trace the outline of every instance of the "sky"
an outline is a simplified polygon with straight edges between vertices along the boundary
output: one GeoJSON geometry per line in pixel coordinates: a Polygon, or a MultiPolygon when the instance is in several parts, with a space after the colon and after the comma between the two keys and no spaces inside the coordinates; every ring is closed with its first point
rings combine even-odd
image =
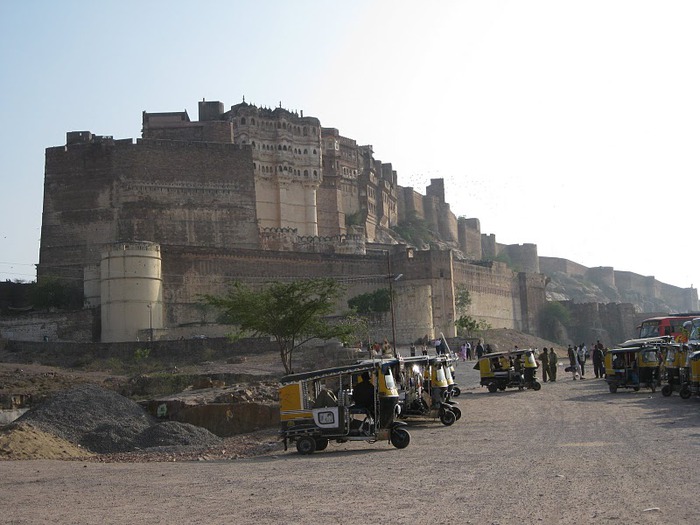
{"type": "Polygon", "coordinates": [[[227,109],[240,101],[304,112],[361,144],[372,144],[376,159],[394,165],[400,186],[412,186],[423,195],[432,178],[445,179],[446,199],[455,215],[480,219],[481,230],[503,244],[537,243],[539,256],[566,258],[588,267],[610,266],[685,288],[700,284],[699,248],[691,237],[697,220],[700,124],[700,3],[695,0],[513,0],[401,1],[373,0],[80,1],[2,0],[0,4],[0,231],[0,280],[35,281],[41,230],[45,148],[64,145],[67,131],[84,130],[117,138],[139,138],[142,112],[186,111],[196,121],[198,100],[220,100],[227,109]]]}

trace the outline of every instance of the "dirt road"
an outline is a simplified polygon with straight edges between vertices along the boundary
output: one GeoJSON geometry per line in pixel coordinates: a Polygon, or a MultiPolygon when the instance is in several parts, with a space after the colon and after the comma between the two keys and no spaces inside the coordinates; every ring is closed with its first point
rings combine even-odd
{"type": "Polygon", "coordinates": [[[385,443],[331,444],[326,451],[303,457],[291,450],[243,460],[123,464],[103,464],[78,461],[9,461],[0,463],[0,501],[3,523],[20,524],[51,523],[286,524],[290,523],[475,524],[568,524],[605,523],[630,524],[697,524],[700,520],[700,500],[697,496],[700,465],[700,399],[663,398],[659,393],[623,391],[610,395],[603,380],[574,381],[562,374],[556,383],[546,383],[540,391],[510,391],[491,394],[476,386],[477,378],[469,363],[460,364],[457,374],[465,393],[458,398],[464,417],[450,428],[433,421],[410,422],[411,445],[400,451],[385,443]]]}

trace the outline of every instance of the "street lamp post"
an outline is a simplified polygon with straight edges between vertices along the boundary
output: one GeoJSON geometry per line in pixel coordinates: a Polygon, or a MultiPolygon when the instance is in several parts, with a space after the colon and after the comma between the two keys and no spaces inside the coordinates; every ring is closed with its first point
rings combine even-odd
{"type": "Polygon", "coordinates": [[[387,250],[387,263],[389,284],[390,302],[391,327],[392,329],[392,345],[394,357],[398,357],[396,346],[396,338],[395,315],[394,309],[393,290],[393,282],[398,280],[404,275],[402,274],[395,276],[392,274],[391,261],[391,256],[390,251],[387,250]]]}
{"type": "Polygon", "coordinates": [[[153,340],[153,315],[152,304],[150,303],[146,306],[149,310],[149,341],[152,342],[153,340]]]}

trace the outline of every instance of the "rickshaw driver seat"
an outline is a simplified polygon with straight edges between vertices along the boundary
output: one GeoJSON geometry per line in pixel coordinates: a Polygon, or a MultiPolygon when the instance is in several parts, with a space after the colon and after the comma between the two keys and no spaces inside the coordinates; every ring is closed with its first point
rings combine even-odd
{"type": "Polygon", "coordinates": [[[373,417],[374,417],[374,406],[375,402],[374,395],[374,386],[371,382],[369,372],[364,371],[361,376],[362,380],[354,386],[352,396],[354,403],[350,408],[350,413],[366,413],[373,417]]]}

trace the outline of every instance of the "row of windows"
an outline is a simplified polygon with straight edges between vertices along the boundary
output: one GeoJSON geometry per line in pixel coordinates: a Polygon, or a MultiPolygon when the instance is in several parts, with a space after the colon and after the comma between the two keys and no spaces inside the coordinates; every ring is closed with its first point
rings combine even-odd
{"type": "MultiPolygon", "coordinates": [[[[283,172],[292,172],[293,175],[298,176],[302,176],[302,171],[298,169],[294,169],[287,166],[277,166],[277,170],[273,166],[263,165],[254,163],[254,169],[263,173],[273,173],[276,171],[282,173],[283,172]]],[[[303,177],[309,177],[309,170],[303,170],[303,177]]],[[[318,178],[318,171],[313,169],[312,173],[314,178],[318,178]]]]}
{"type": "MultiPolygon", "coordinates": [[[[257,125],[255,118],[251,117],[250,120],[250,125],[256,125],[260,127],[271,129],[282,129],[291,131],[294,134],[300,134],[306,136],[309,134],[309,128],[299,126],[295,126],[282,121],[272,122],[274,121],[260,121],[257,125]]],[[[310,130],[312,135],[317,135],[317,128],[311,126],[310,130]]],[[[241,125],[246,125],[247,121],[246,117],[241,117],[240,122],[241,125]]]]}
{"type": "MultiPolygon", "coordinates": [[[[277,151],[293,151],[294,154],[303,154],[308,155],[309,151],[307,148],[303,149],[294,147],[281,144],[277,144],[277,151]]],[[[251,144],[254,149],[273,151],[275,150],[275,144],[262,144],[256,145],[256,141],[252,141],[251,144]]],[[[311,150],[313,155],[317,155],[317,151],[315,148],[311,150]]],[[[245,140],[241,142],[245,145],[245,140]]]]}

